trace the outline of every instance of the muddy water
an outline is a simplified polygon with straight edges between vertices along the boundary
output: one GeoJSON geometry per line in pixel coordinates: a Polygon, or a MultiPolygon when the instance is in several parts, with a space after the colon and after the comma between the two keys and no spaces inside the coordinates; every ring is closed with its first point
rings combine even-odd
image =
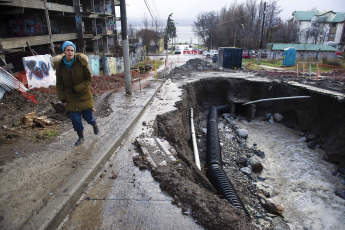
{"type": "Polygon", "coordinates": [[[323,229],[336,230],[345,229],[345,201],[334,194],[334,191],[344,187],[340,178],[331,174],[335,166],[323,160],[322,161],[323,150],[312,150],[308,148],[306,142],[299,141],[299,133],[278,123],[272,124],[268,122],[256,120],[249,123],[244,121],[239,124],[242,128],[246,128],[249,132],[248,145],[251,146],[256,143],[258,149],[265,152],[266,157],[261,160],[264,166],[264,171],[259,175],[267,179],[263,182],[258,182],[258,187],[263,187],[271,193],[275,202],[282,205],[285,209],[283,214],[286,220],[291,223],[292,229],[301,229],[316,230],[323,229]]]}

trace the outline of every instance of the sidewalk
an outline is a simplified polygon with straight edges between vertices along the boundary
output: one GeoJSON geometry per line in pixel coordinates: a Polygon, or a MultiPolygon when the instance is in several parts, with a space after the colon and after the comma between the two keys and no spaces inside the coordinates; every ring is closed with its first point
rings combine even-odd
{"type": "MultiPolygon", "coordinates": [[[[91,126],[85,125],[84,134],[86,138],[85,142],[79,146],[74,146],[76,135],[72,129],[58,136],[56,141],[46,146],[45,150],[34,152],[29,157],[16,160],[3,167],[0,179],[1,188],[0,193],[0,229],[56,229],[82,196],[88,186],[99,174],[111,157],[118,156],[121,151],[127,157],[118,160],[115,164],[122,164],[124,159],[133,171],[138,170],[132,163],[132,155],[128,153],[127,149],[119,148],[126,143],[132,145],[129,134],[133,135],[133,127],[137,124],[139,119],[162,86],[165,80],[150,78],[148,86],[140,91],[134,91],[132,96],[126,96],[124,90],[110,94],[104,94],[102,102],[108,103],[113,111],[109,116],[102,118],[97,116],[97,121],[100,128],[99,136],[94,135],[91,126]]],[[[143,178],[144,182],[153,178],[147,172],[143,178]]],[[[132,172],[124,170],[125,176],[133,176],[132,172]]],[[[165,72],[170,71],[162,66],[159,70],[165,72]]],[[[164,111],[160,108],[155,109],[159,111],[164,111]]],[[[127,191],[121,190],[125,195],[127,191]]],[[[161,191],[156,183],[156,188],[161,191]]],[[[182,211],[178,210],[179,216],[182,211]]],[[[170,204],[170,198],[163,198],[169,200],[170,204]]]]}
{"type": "Polygon", "coordinates": [[[125,95],[122,91],[114,93],[110,100],[114,102],[111,106],[114,112],[109,116],[98,120],[101,133],[97,141],[87,141],[83,144],[83,148],[88,149],[94,149],[91,157],[85,165],[77,170],[60,188],[52,200],[36,215],[32,219],[24,229],[51,229],[56,228],[63,219],[82,195],[85,188],[94,178],[99,172],[99,171],[119,147],[126,137],[154,96],[156,92],[162,85],[163,81],[159,80],[150,80],[149,86],[145,88],[140,92],[135,92],[130,96],[125,95]]]}
{"type": "Polygon", "coordinates": [[[81,146],[73,146],[76,138],[75,132],[71,129],[57,137],[56,141],[50,144],[40,152],[32,153],[28,158],[21,158],[3,166],[0,181],[1,186],[0,195],[0,229],[55,229],[71,210],[82,195],[86,187],[95,177],[99,171],[119,147],[142,114],[144,110],[153,98],[156,92],[160,88],[164,81],[150,77],[149,85],[140,91],[134,91],[132,96],[126,96],[124,90],[103,96],[102,102],[108,103],[113,111],[109,116],[103,118],[97,117],[97,121],[101,131],[97,136],[93,134],[91,126],[85,125],[84,133],[86,140],[81,146]]]}
{"type": "MultiPolygon", "coordinates": [[[[150,137],[152,134],[154,121],[156,116],[176,109],[175,102],[180,99],[182,91],[177,85],[168,80],[156,89],[156,93],[148,105],[144,110],[142,115],[130,131],[125,137],[120,145],[110,159],[100,171],[99,175],[95,179],[90,185],[73,210],[66,218],[64,222],[58,229],[153,229],[203,229],[201,226],[195,223],[193,218],[187,215],[181,215],[181,208],[172,204],[172,198],[166,194],[160,189],[159,185],[152,177],[150,171],[146,170],[142,171],[134,165],[132,157],[138,154],[136,151],[136,147],[133,143],[137,137],[150,137]]],[[[166,69],[163,65],[161,70],[166,69]]],[[[174,63],[178,65],[182,64],[174,63]]]]}

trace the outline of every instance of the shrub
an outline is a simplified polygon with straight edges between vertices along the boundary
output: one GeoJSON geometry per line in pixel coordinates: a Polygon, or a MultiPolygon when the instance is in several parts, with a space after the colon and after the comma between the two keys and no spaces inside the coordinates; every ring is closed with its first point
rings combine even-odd
{"type": "Polygon", "coordinates": [[[323,57],[321,63],[322,61],[322,64],[330,65],[334,66],[338,66],[344,68],[345,68],[345,59],[343,58],[338,58],[328,59],[327,57],[323,57]]]}

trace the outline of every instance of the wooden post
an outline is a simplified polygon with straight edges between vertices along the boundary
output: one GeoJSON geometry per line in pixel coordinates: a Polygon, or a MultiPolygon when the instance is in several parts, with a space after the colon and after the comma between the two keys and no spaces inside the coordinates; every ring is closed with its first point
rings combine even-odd
{"type": "Polygon", "coordinates": [[[82,20],[80,8],[80,0],[73,0],[73,5],[75,8],[75,13],[76,29],[78,36],[78,43],[77,48],[78,52],[80,52],[84,53],[84,48],[85,48],[83,35],[83,31],[82,20]]]}
{"type": "Polygon", "coordinates": [[[47,0],[44,0],[44,6],[46,19],[48,31],[50,44],[50,48],[52,51],[55,56],[55,54],[54,45],[52,41],[52,37],[51,26],[50,22],[49,13],[47,6],[47,0]]]}

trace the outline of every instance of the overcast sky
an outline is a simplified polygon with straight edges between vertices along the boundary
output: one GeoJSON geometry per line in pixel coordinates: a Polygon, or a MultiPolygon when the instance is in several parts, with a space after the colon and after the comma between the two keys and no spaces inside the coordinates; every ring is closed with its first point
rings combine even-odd
{"type": "MultiPolygon", "coordinates": [[[[242,3],[247,0],[172,0],[146,0],[151,10],[151,12],[154,18],[159,18],[165,23],[170,13],[173,13],[173,19],[177,25],[191,25],[200,12],[218,11],[225,6],[228,8],[233,2],[242,3]]],[[[282,10],[280,17],[285,20],[291,18],[292,11],[306,11],[315,8],[320,11],[325,11],[332,10],[336,12],[345,12],[345,0],[278,0],[278,5],[280,5],[282,10]]],[[[143,17],[145,17],[151,20],[151,15],[147,8],[144,0],[126,0],[127,16],[129,22],[139,25],[143,17]]],[[[261,0],[257,0],[258,4],[261,0]]]]}

